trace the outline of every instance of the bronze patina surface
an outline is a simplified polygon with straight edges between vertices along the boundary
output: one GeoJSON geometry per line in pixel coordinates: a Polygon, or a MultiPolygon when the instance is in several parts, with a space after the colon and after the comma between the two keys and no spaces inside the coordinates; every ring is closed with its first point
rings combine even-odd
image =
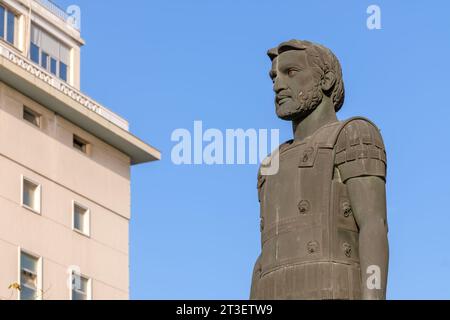
{"type": "Polygon", "coordinates": [[[273,175],[258,174],[258,193],[260,204],[261,226],[261,253],[254,267],[250,299],[385,299],[389,256],[387,233],[386,194],[385,190],[387,165],[385,148],[379,129],[370,121],[359,116],[345,121],[338,121],[336,114],[344,104],[344,86],[340,63],[334,54],[323,46],[306,41],[290,40],[267,52],[272,62],[270,74],[274,84],[276,113],[279,118],[292,122],[294,139],[283,144],[270,157],[279,156],[279,171],[273,175]]]}

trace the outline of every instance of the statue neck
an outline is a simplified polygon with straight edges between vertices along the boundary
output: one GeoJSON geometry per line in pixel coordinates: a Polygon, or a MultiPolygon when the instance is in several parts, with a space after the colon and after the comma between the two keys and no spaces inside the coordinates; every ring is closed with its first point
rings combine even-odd
{"type": "Polygon", "coordinates": [[[298,119],[293,121],[294,141],[302,140],[311,135],[320,128],[325,125],[331,123],[338,121],[335,110],[334,111],[334,106],[330,98],[324,95],[322,101],[316,109],[306,115],[306,117],[298,119]]]}

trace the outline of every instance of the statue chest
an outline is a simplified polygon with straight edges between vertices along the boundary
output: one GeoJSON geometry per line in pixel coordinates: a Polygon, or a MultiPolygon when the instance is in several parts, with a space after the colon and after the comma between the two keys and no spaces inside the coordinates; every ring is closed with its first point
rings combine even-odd
{"type": "Polygon", "coordinates": [[[358,230],[351,209],[346,186],[335,177],[334,149],[309,140],[309,143],[292,144],[279,150],[279,171],[274,175],[262,176],[259,184],[260,194],[262,258],[261,262],[263,274],[282,266],[323,261],[339,261],[343,263],[358,263],[359,259],[358,246],[358,230]]]}
{"type": "Polygon", "coordinates": [[[301,143],[297,144],[293,144],[279,151],[279,169],[276,175],[262,177],[265,181],[260,192],[262,225],[263,229],[274,227],[280,227],[291,224],[313,225],[322,223],[321,215],[328,211],[330,200],[330,190],[333,177],[333,171],[332,150],[328,149],[321,149],[306,143],[301,143]]]}

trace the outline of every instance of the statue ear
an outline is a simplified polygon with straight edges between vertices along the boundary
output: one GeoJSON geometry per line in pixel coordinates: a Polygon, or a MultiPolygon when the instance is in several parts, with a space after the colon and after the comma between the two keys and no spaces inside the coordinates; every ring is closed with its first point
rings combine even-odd
{"type": "Polygon", "coordinates": [[[331,71],[328,71],[323,77],[321,81],[321,85],[322,89],[324,92],[328,92],[332,89],[335,84],[336,80],[335,74],[331,71]]]}

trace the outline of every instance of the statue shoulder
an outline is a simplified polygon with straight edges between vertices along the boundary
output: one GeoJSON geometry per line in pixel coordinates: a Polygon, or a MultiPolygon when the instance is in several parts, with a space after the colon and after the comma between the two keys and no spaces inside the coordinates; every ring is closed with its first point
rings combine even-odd
{"type": "Polygon", "coordinates": [[[344,174],[343,180],[358,176],[367,175],[373,175],[385,178],[387,165],[385,145],[379,128],[371,121],[361,117],[352,118],[342,123],[342,128],[338,135],[335,148],[336,152],[335,164],[341,167],[344,174]]]}
{"type": "Polygon", "coordinates": [[[337,141],[338,152],[349,147],[360,145],[373,145],[381,149],[385,149],[384,142],[380,131],[378,127],[371,121],[365,118],[360,117],[356,117],[343,121],[342,128],[338,136],[337,141]]]}

